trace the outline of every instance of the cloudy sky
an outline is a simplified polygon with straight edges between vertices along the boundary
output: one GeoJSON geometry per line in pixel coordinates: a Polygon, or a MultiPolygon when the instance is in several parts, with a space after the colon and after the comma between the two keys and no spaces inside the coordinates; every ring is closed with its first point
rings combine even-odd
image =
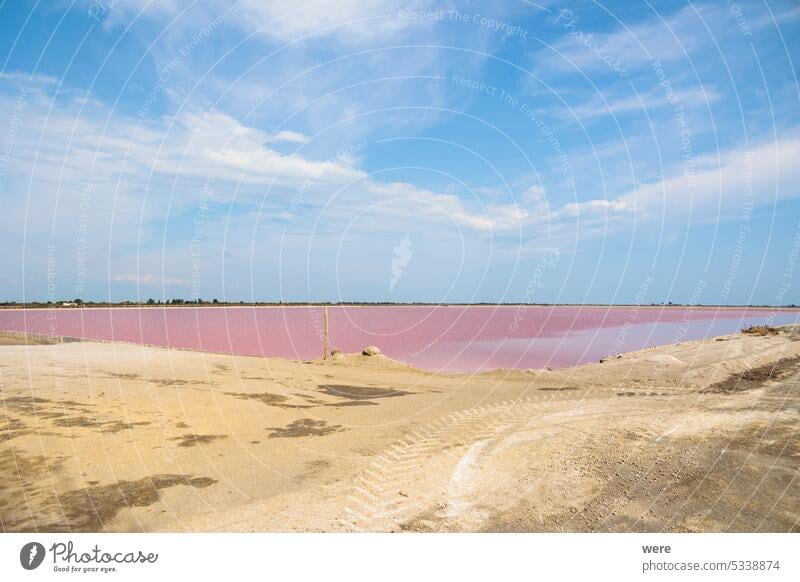
{"type": "Polygon", "coordinates": [[[304,1],[136,0],[16,1],[0,2],[0,300],[197,298],[224,300],[639,303],[800,304],[800,85],[800,6],[795,1],[687,2],[455,2],[368,0],[304,1]]]}

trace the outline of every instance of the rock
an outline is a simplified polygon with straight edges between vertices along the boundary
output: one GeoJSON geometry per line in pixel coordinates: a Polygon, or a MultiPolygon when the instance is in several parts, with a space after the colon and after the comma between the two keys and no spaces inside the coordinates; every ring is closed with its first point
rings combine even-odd
{"type": "Polygon", "coordinates": [[[366,346],[362,351],[362,355],[367,356],[371,356],[380,355],[381,353],[380,349],[378,347],[374,346],[366,346]]]}
{"type": "Polygon", "coordinates": [[[337,349],[333,349],[330,354],[332,359],[337,360],[339,360],[344,359],[344,355],[342,354],[341,350],[337,349]]]}

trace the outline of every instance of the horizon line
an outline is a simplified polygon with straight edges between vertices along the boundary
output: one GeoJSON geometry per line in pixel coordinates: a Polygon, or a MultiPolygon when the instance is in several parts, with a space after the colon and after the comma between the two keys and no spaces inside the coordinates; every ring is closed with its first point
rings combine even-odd
{"type": "Polygon", "coordinates": [[[405,302],[374,301],[225,301],[185,300],[177,298],[178,302],[171,300],[156,302],[126,300],[118,301],[51,300],[47,301],[0,301],[0,309],[21,308],[66,308],[71,309],[115,307],[125,308],[204,307],[250,307],[265,306],[269,307],[362,306],[436,306],[445,307],[492,306],[587,307],[656,307],[667,308],[671,307],[698,308],[747,308],[800,309],[800,305],[792,303],[784,305],[764,304],[715,304],[666,302],[656,303],[613,303],[589,302],[585,303],[559,302],[528,303],[524,302],[433,302],[427,301],[405,302]]]}

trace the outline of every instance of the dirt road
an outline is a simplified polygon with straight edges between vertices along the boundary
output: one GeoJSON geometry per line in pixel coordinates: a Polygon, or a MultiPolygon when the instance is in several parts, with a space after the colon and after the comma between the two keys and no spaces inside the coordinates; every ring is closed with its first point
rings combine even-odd
{"type": "Polygon", "coordinates": [[[738,335],[647,350],[596,364],[554,371],[501,371],[470,375],[439,375],[413,369],[379,356],[348,356],[336,361],[296,362],[90,342],[47,345],[0,345],[0,523],[5,531],[798,531],[800,447],[800,339],[788,328],[773,336],[738,335]]]}

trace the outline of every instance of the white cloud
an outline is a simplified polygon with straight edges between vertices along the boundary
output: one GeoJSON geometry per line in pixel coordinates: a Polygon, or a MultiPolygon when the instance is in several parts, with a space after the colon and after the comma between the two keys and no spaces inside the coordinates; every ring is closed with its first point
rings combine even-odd
{"type": "Polygon", "coordinates": [[[119,283],[133,283],[138,285],[153,286],[151,285],[161,284],[169,286],[187,286],[191,285],[191,281],[183,278],[173,277],[161,277],[148,273],[125,273],[112,275],[112,281],[119,283]]]}
{"type": "MultiPolygon", "coordinates": [[[[32,248],[34,237],[46,238],[52,231],[57,244],[74,244],[81,221],[87,222],[96,264],[127,251],[129,259],[95,271],[117,283],[186,285],[186,259],[178,260],[163,280],[151,273],[159,272],[158,253],[187,254],[187,234],[171,221],[194,221],[207,182],[214,187],[208,203],[223,203],[218,225],[211,214],[205,219],[203,240],[209,250],[227,248],[223,241],[227,231],[242,232],[241,223],[254,225],[242,236],[254,239],[263,233],[273,242],[281,230],[291,236],[338,239],[360,213],[368,212],[370,220],[353,223],[362,234],[406,232],[409,225],[433,235],[457,233],[474,243],[492,237],[503,238],[504,248],[541,249],[557,245],[567,248],[579,238],[599,237],[640,222],[667,218],[672,224],[684,221],[738,218],[750,200],[755,206],[799,195],[800,170],[793,160],[800,159],[800,136],[788,135],[775,142],[695,158],[691,167],[677,167],[664,177],[608,199],[582,199],[556,205],[557,197],[538,184],[520,189],[517,203],[498,203],[498,196],[482,201],[401,181],[379,181],[346,158],[316,159],[277,152],[267,145],[276,135],[244,124],[219,111],[188,111],[177,116],[145,121],[111,112],[94,102],[61,100],[55,104],[32,93],[11,151],[1,222],[8,248],[20,244],[23,229],[30,233],[24,254],[32,248]],[[81,187],[89,179],[93,188],[88,217],[81,217],[81,187]],[[139,268],[136,257],[142,255],[143,248],[156,254],[139,268]],[[51,211],[26,211],[25,207],[51,211]]],[[[0,118],[9,118],[15,104],[13,92],[0,99],[0,118]]]]}
{"type": "Polygon", "coordinates": [[[271,134],[267,138],[265,143],[287,143],[304,144],[309,142],[309,137],[301,133],[288,130],[282,130],[271,134]]]}
{"type": "MultiPolygon", "coordinates": [[[[128,212],[146,222],[157,218],[167,204],[177,210],[195,204],[204,193],[213,201],[256,205],[265,199],[285,212],[300,196],[303,207],[339,206],[343,219],[364,205],[384,201],[400,201],[409,208],[414,220],[440,221],[446,216],[460,226],[483,232],[516,228],[527,214],[515,204],[468,208],[458,196],[420,189],[409,183],[376,181],[353,164],[353,158],[333,155],[330,159],[314,160],[299,154],[283,154],[267,146],[277,136],[243,124],[218,110],[184,112],[174,117],[146,121],[111,112],[94,102],[60,102],[50,110],[51,101],[31,99],[18,134],[14,168],[17,185],[33,184],[32,191],[9,192],[7,197],[21,199],[32,194],[43,204],[52,204],[61,197],[64,207],[59,209],[62,219],[73,209],[82,184],[90,180],[95,197],[94,208],[117,213],[124,211],[127,199],[128,212]]],[[[401,214],[396,204],[385,206],[388,220],[401,214]]],[[[0,100],[0,114],[13,108],[13,99],[0,100]]],[[[300,139],[300,134],[284,133],[281,139],[300,139]]]]}
{"type": "MultiPolygon", "coordinates": [[[[95,10],[96,18],[108,26],[125,25],[132,17],[142,14],[161,19],[173,18],[179,15],[184,22],[177,22],[178,27],[183,24],[195,26],[210,21],[227,11],[232,16],[231,21],[246,30],[282,43],[287,43],[307,37],[314,40],[331,38],[341,43],[347,45],[391,39],[411,26],[420,24],[415,21],[397,16],[402,11],[423,10],[430,7],[432,0],[241,0],[234,2],[219,0],[196,1],[192,0],[126,0],[122,2],[104,4],[102,10],[95,10]]],[[[92,0],[85,0],[90,6],[97,3],[92,0]]]]}
{"type": "Polygon", "coordinates": [[[684,58],[710,39],[701,19],[712,19],[723,9],[711,6],[691,5],[667,16],[654,16],[636,24],[617,27],[613,32],[597,33],[593,28],[592,22],[581,14],[581,10],[554,12],[555,28],[564,28],[565,34],[551,46],[559,55],[554,55],[554,51],[548,48],[542,50],[537,65],[540,69],[569,71],[580,70],[611,70],[604,59],[618,61],[626,71],[660,60],[666,62],[684,58]]]}
{"type": "Polygon", "coordinates": [[[117,274],[112,276],[112,280],[116,282],[143,283],[145,284],[155,282],[155,276],[151,274],[138,275],[134,273],[126,273],[124,274],[117,274]]]}
{"type": "Polygon", "coordinates": [[[417,23],[398,17],[398,12],[423,9],[431,2],[392,0],[275,0],[268,2],[249,2],[243,5],[241,22],[249,28],[281,42],[289,42],[308,36],[314,38],[333,37],[342,43],[349,44],[376,41],[385,41],[417,23]]]}
{"type": "Polygon", "coordinates": [[[772,203],[777,200],[800,197],[800,169],[795,162],[800,156],[800,137],[792,135],[771,143],[763,143],[751,148],[737,148],[718,155],[707,155],[698,157],[680,173],[646,184],[611,200],[597,199],[567,204],[552,215],[553,220],[574,217],[587,220],[601,218],[610,222],[681,217],[704,221],[714,220],[718,216],[724,220],[742,217],[746,208],[772,203]]]}
{"type": "Polygon", "coordinates": [[[757,206],[800,195],[800,170],[796,162],[800,157],[800,136],[786,136],[773,143],[763,143],[751,148],[739,148],[725,152],[719,156],[707,155],[696,158],[694,162],[695,171],[687,174],[670,177],[656,184],[646,185],[622,198],[626,201],[652,213],[665,203],[669,213],[682,212],[700,212],[707,217],[710,210],[713,216],[717,208],[721,208],[724,216],[740,216],[749,200],[757,206]]]}
{"type": "Polygon", "coordinates": [[[535,203],[539,202],[545,198],[545,191],[543,187],[539,185],[532,185],[523,193],[522,198],[523,200],[528,201],[535,203]]]}
{"type": "Polygon", "coordinates": [[[702,87],[683,88],[674,92],[676,103],[671,103],[664,91],[659,87],[646,93],[633,94],[629,96],[594,95],[591,99],[572,107],[563,106],[556,109],[551,109],[543,112],[564,119],[586,121],[607,116],[616,117],[632,113],[646,114],[652,116],[656,110],[671,109],[678,103],[687,109],[694,108],[704,108],[717,101],[721,95],[712,88],[702,87]]]}
{"type": "Polygon", "coordinates": [[[18,86],[54,86],[59,84],[59,80],[57,78],[47,75],[36,73],[38,74],[33,74],[11,71],[0,71],[0,81],[8,82],[18,86]]]}

